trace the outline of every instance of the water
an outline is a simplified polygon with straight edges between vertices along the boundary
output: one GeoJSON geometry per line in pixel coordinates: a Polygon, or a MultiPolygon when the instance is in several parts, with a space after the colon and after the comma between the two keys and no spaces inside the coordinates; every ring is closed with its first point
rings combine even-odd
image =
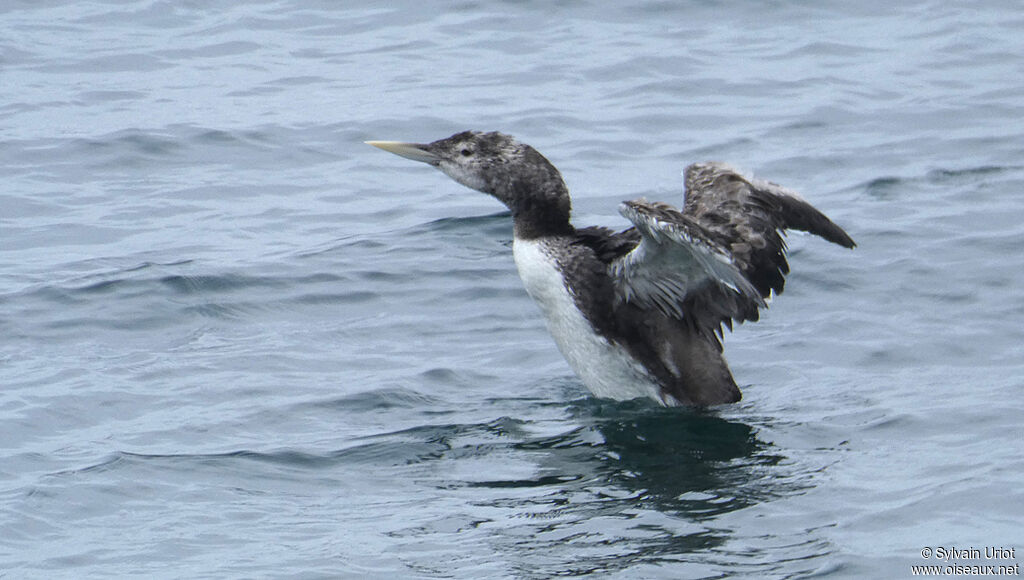
{"type": "Polygon", "coordinates": [[[0,4],[0,477],[0,578],[348,578],[542,578],[591,574],[606,578],[909,577],[924,547],[1023,547],[1023,494],[1024,278],[1024,133],[1024,19],[1016,2],[790,2],[464,3],[445,8],[413,2],[378,8],[291,1],[189,3],[131,1],[0,4]],[[705,413],[592,399],[559,356],[513,270],[510,221],[499,205],[424,167],[364,146],[366,139],[432,140],[466,128],[500,129],[533,144],[561,169],[574,193],[577,223],[619,225],[617,201],[640,196],[678,202],[682,167],[705,158],[729,161],[804,193],[860,243],[853,253],[806,236],[791,236],[791,281],[760,322],[726,336],[726,351],[745,400],[705,413]]]}

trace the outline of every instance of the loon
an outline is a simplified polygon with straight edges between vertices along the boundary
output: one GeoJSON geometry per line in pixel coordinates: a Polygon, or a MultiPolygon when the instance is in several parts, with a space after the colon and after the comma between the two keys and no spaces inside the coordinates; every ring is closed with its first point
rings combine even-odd
{"type": "Polygon", "coordinates": [[[783,235],[787,229],[807,231],[848,249],[856,246],[848,234],[798,195],[775,184],[746,177],[720,161],[692,164],[685,169],[685,199],[682,208],[643,199],[624,201],[618,209],[634,226],[619,232],[603,227],[575,228],[570,221],[571,197],[559,171],[534,148],[500,132],[466,131],[426,144],[391,141],[366,141],[371,146],[436,167],[458,183],[495,197],[511,211],[514,233],[512,255],[527,292],[540,307],[555,343],[573,370],[596,397],[620,400],[648,397],[665,406],[706,406],[737,402],[742,396],[722,352],[723,325],[731,330],[734,322],[755,321],[771,296],[782,292],[788,268],[783,235]]]}

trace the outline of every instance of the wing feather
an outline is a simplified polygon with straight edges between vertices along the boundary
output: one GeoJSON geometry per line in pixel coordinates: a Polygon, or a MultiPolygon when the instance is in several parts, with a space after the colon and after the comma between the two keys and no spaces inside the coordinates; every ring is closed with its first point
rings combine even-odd
{"type": "Polygon", "coordinates": [[[839,226],[796,194],[775,184],[747,178],[725,163],[692,164],[686,171],[686,198],[682,211],[662,203],[650,203],[643,199],[623,202],[619,212],[634,224],[634,229],[614,234],[602,228],[594,228],[594,234],[604,240],[597,249],[603,261],[608,263],[618,299],[645,308],[656,308],[669,317],[694,323],[700,330],[722,332],[722,326],[732,329],[732,323],[759,319],[759,310],[773,293],[782,293],[788,268],[784,230],[795,229],[811,232],[841,246],[852,248],[855,243],[839,226]]]}
{"type": "Polygon", "coordinates": [[[685,171],[686,196],[683,213],[699,223],[719,240],[731,255],[740,269],[765,299],[774,291],[777,295],[782,292],[789,269],[785,254],[786,246],[783,233],[786,229],[807,231],[844,247],[853,248],[856,244],[839,226],[795,193],[773,183],[745,177],[727,164],[715,162],[692,164],[685,171]]]}
{"type": "Polygon", "coordinates": [[[634,200],[620,204],[620,213],[634,224],[641,241],[631,250],[609,264],[609,271],[616,285],[617,294],[621,300],[647,308],[656,308],[666,315],[681,320],[692,320],[702,329],[718,328],[723,319],[749,320],[757,318],[757,308],[764,305],[763,299],[728,252],[714,236],[693,219],[666,204],[634,200]]]}

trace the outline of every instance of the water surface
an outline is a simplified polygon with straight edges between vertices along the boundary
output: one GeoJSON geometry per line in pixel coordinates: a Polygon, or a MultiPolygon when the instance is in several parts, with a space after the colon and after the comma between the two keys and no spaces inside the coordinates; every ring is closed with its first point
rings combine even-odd
{"type": "Polygon", "coordinates": [[[286,1],[189,3],[130,1],[0,6],[0,446],[0,578],[228,578],[261,577],[543,578],[592,574],[609,578],[907,577],[927,546],[1022,548],[1022,387],[1024,383],[1024,242],[1023,18],[1015,2],[791,2],[463,3],[446,9],[415,2],[377,8],[286,1]],[[433,140],[467,128],[506,131],[537,147],[561,169],[574,195],[576,223],[621,226],[617,202],[639,196],[679,203],[682,169],[693,160],[722,159],[801,192],[850,232],[860,246],[851,252],[802,235],[790,236],[792,276],[761,321],[726,336],[726,351],[745,398],[737,405],[700,412],[592,399],[561,358],[513,270],[510,218],[495,201],[460,187],[438,173],[363,145],[365,139],[433,140]]]}

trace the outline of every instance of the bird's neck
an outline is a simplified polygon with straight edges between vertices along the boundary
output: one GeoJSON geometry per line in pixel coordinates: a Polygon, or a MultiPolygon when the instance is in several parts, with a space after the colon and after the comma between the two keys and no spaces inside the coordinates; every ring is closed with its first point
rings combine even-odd
{"type": "Polygon", "coordinates": [[[529,240],[547,237],[552,237],[571,236],[575,231],[572,225],[567,221],[538,220],[531,216],[521,216],[514,216],[514,234],[517,239],[524,240],[529,240]]]}
{"type": "Polygon", "coordinates": [[[494,196],[505,204],[512,212],[516,238],[521,239],[535,239],[540,237],[570,235],[575,231],[570,222],[571,202],[568,190],[557,171],[551,166],[549,172],[538,172],[528,176],[499,181],[491,191],[494,196]]]}
{"type": "Polygon", "coordinates": [[[535,239],[543,237],[568,236],[576,232],[570,221],[570,205],[567,194],[565,197],[537,197],[521,198],[511,207],[513,219],[515,237],[522,240],[535,239]]]}

